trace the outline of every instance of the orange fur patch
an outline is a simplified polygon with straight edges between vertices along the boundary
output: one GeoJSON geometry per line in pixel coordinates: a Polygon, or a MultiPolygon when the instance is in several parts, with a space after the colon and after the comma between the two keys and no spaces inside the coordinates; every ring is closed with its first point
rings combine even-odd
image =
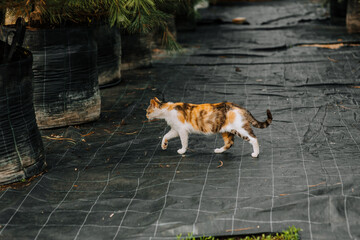
{"type": "Polygon", "coordinates": [[[234,123],[236,119],[236,113],[232,110],[230,110],[226,115],[225,124],[224,122],[223,127],[225,127],[229,125],[230,124],[234,123]]]}
{"type": "Polygon", "coordinates": [[[177,116],[179,120],[183,123],[185,123],[185,118],[183,114],[179,113],[178,112],[178,116],[177,116]]]}

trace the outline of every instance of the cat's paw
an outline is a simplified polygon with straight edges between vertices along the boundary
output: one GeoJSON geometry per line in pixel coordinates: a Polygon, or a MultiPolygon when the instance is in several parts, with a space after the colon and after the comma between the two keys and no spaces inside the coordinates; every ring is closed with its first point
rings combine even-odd
{"type": "Polygon", "coordinates": [[[168,142],[167,141],[163,141],[165,142],[162,142],[161,148],[164,150],[166,150],[168,146],[168,142]]]}
{"type": "Polygon", "coordinates": [[[182,149],[184,148],[177,150],[178,154],[182,154],[181,155],[185,153],[186,151],[186,149],[182,149]]]}
{"type": "Polygon", "coordinates": [[[253,153],[250,155],[254,158],[257,158],[259,154],[257,153],[253,153]]]}
{"type": "Polygon", "coordinates": [[[222,148],[217,148],[213,151],[216,153],[223,153],[225,150],[222,148]]]}

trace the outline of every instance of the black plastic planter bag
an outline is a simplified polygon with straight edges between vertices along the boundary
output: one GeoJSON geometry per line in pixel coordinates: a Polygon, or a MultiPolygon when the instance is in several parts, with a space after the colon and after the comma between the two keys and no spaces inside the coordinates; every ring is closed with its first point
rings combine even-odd
{"type": "Polygon", "coordinates": [[[121,35],[119,29],[114,27],[110,28],[106,26],[99,26],[95,31],[95,37],[97,42],[98,52],[97,60],[98,76],[99,85],[102,86],[106,84],[110,84],[114,82],[119,81],[121,77],[121,35]]]}
{"type": "Polygon", "coordinates": [[[337,24],[344,25],[346,22],[347,2],[347,0],[340,1],[336,0],[331,0],[330,3],[330,19],[332,24],[337,24]]]}
{"type": "Polygon", "coordinates": [[[122,44],[122,61],[121,70],[127,70],[151,66],[151,48],[152,34],[133,34],[131,35],[127,33],[122,32],[121,36],[122,44]]]}
{"type": "Polygon", "coordinates": [[[186,14],[179,14],[175,16],[176,29],[179,31],[194,31],[196,28],[196,20],[194,16],[190,16],[186,14]]]}
{"type": "MultiPolygon", "coordinates": [[[[0,147],[0,185],[11,183],[30,177],[41,172],[45,167],[43,146],[40,134],[36,122],[32,98],[32,56],[30,52],[23,49],[18,48],[15,54],[15,60],[8,63],[1,63],[0,66],[0,147]]],[[[0,50],[1,56],[3,56],[4,42],[0,42],[0,50]]]]}
{"type": "Polygon", "coordinates": [[[349,33],[359,33],[360,31],[360,2],[355,0],[348,0],[347,11],[346,19],[347,27],[349,33]]]}
{"type": "Polygon", "coordinates": [[[34,60],[33,66],[34,78],[33,89],[34,87],[34,104],[37,121],[39,128],[43,129],[83,123],[95,120],[99,117],[100,113],[101,101],[98,85],[97,62],[97,46],[93,36],[93,31],[89,28],[57,28],[55,29],[28,29],[25,36],[24,47],[32,51],[34,60]]]}

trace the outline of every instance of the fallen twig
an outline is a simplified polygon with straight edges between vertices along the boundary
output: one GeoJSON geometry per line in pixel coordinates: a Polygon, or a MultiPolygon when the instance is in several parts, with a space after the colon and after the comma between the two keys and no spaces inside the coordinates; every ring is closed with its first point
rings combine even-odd
{"type": "Polygon", "coordinates": [[[133,131],[135,132],[127,132],[129,133],[125,132],[119,132],[119,134],[128,135],[132,135],[138,133],[138,131],[133,131]]]}
{"type": "Polygon", "coordinates": [[[107,129],[104,129],[104,131],[110,134],[113,133],[107,129]]]}
{"type": "Polygon", "coordinates": [[[75,140],[71,138],[58,137],[54,137],[44,136],[42,137],[48,139],[52,140],[65,141],[67,141],[73,143],[75,143],[75,140]]]}
{"type": "Polygon", "coordinates": [[[313,185],[309,185],[310,188],[313,187],[319,186],[325,184],[327,182],[323,182],[313,185]]]}
{"type": "Polygon", "coordinates": [[[85,137],[91,135],[95,133],[93,130],[92,132],[90,132],[86,134],[83,135],[81,134],[82,137],[85,137]]]}

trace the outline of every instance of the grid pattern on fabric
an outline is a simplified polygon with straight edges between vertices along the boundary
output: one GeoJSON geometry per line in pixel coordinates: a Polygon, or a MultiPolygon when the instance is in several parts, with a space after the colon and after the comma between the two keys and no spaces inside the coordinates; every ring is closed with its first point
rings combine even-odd
{"type": "MultiPolygon", "coordinates": [[[[31,177],[36,174],[40,173],[45,167],[44,160],[44,151],[41,138],[40,133],[36,124],[34,109],[32,102],[32,75],[31,73],[32,59],[31,53],[22,48],[17,48],[12,61],[1,64],[0,69],[0,163],[0,184],[7,184],[20,181],[23,179],[31,177]]],[[[5,55],[7,43],[0,41],[0,56],[5,55]]]]}
{"type": "MultiPolygon", "coordinates": [[[[301,1],[279,1],[280,11],[270,2],[239,6],[237,14],[258,10],[264,14],[258,21],[271,23],[271,27],[228,25],[201,25],[196,31],[180,35],[180,41],[192,47],[185,54],[172,56],[154,63],[154,68],[123,73],[125,80],[119,86],[102,90],[103,108],[101,119],[95,123],[61,129],[41,131],[44,136],[55,134],[73,140],[63,141],[44,140],[50,170],[26,189],[0,191],[0,236],[5,238],[38,239],[176,239],[177,234],[212,235],[234,235],[248,233],[281,231],[292,225],[303,229],[300,239],[359,239],[360,235],[358,227],[360,182],[360,130],[358,126],[359,106],[359,80],[359,54],[351,47],[334,50],[296,46],[303,43],[339,40],[351,42],[356,37],[335,26],[325,26],[320,22],[300,23],[297,18],[317,19],[316,5],[301,1]],[[214,154],[212,150],[222,144],[220,137],[191,135],[189,139],[189,149],[184,157],[175,152],[180,146],[180,139],[172,139],[166,152],[160,149],[161,138],[169,129],[163,121],[146,122],[145,111],[150,99],[155,96],[172,102],[182,101],[194,103],[229,101],[247,107],[258,120],[266,119],[266,109],[270,109],[274,118],[268,129],[254,130],[260,142],[260,156],[256,159],[251,158],[251,145],[237,138],[233,147],[224,154],[214,154]],[[291,27],[283,25],[284,13],[298,11],[296,18],[290,17],[291,27]],[[295,47],[277,48],[282,45],[295,47]]],[[[227,7],[215,7],[213,14],[233,14],[235,4],[229,13],[227,7]]]]}
{"type": "MultiPolygon", "coordinates": [[[[93,36],[93,31],[89,28],[64,28],[44,29],[28,29],[25,34],[24,47],[30,50],[33,54],[33,71],[34,75],[33,88],[33,99],[37,122],[40,128],[51,128],[72,125],[92,121],[98,118],[100,114],[100,94],[98,85],[97,56],[97,45],[93,36]]],[[[9,31],[9,29],[5,28],[4,31],[9,31]]]]}

